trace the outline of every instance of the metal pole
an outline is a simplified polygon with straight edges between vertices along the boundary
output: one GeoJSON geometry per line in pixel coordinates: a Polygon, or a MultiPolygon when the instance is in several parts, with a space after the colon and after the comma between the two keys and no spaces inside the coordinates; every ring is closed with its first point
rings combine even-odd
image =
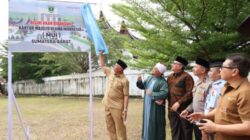
{"type": "MultiPolygon", "coordinates": [[[[24,131],[24,132],[26,139],[27,140],[29,140],[29,135],[28,128],[26,129],[24,125],[23,119],[22,118],[21,113],[16,100],[15,97],[14,93],[13,95],[12,93],[13,98],[12,96],[14,104],[17,112],[18,116],[21,126],[24,131]]],[[[13,94],[13,91],[12,92],[13,94]]]]}
{"type": "Polygon", "coordinates": [[[8,140],[12,140],[12,54],[9,50],[8,53],[8,140]]]}
{"type": "Polygon", "coordinates": [[[89,82],[90,80],[89,87],[89,93],[90,91],[89,98],[89,110],[90,126],[90,140],[93,140],[93,105],[92,90],[92,66],[91,61],[92,63],[91,56],[91,49],[88,54],[89,58],[89,82]]]}
{"type": "Polygon", "coordinates": [[[13,100],[15,104],[15,105],[21,125],[25,133],[26,139],[29,140],[29,135],[27,133],[22,120],[21,114],[18,108],[18,106],[16,102],[15,97],[13,93],[12,84],[12,54],[9,50],[8,52],[8,140],[12,140],[12,131],[13,121],[12,114],[12,110],[13,100]]]}

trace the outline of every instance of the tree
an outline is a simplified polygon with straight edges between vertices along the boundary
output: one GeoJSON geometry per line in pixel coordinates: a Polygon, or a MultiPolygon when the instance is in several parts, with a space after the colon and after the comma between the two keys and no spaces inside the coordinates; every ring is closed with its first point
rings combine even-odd
{"type": "Polygon", "coordinates": [[[108,58],[104,59],[109,61],[105,63],[109,66],[113,66],[116,62],[118,59],[122,59],[126,61],[127,63],[127,56],[124,56],[123,53],[126,49],[124,48],[131,47],[132,44],[131,43],[132,40],[129,37],[129,36],[121,34],[112,28],[108,28],[108,29],[103,27],[102,23],[100,23],[100,28],[104,39],[107,46],[109,50],[109,54],[105,56],[108,58]]]}
{"type": "Polygon", "coordinates": [[[43,53],[13,53],[12,71],[12,75],[13,81],[26,80],[30,79],[34,79],[38,81],[40,81],[42,77],[40,77],[34,74],[40,69],[41,65],[40,59],[43,57],[43,53]]]}
{"type": "Polygon", "coordinates": [[[137,67],[146,67],[160,61],[169,64],[177,55],[181,55],[193,61],[197,57],[202,57],[209,60],[224,58],[228,53],[237,52],[243,52],[250,54],[250,46],[246,38],[241,37],[236,30],[239,25],[250,12],[250,5],[249,0],[243,0],[239,1],[235,0],[189,0],[187,1],[181,0],[126,0],[128,4],[119,4],[111,5],[115,13],[127,20],[129,27],[138,31],[142,36],[146,38],[145,40],[139,40],[132,42],[134,47],[128,48],[133,54],[139,56],[137,63],[137,67]]]}
{"type": "MultiPolygon", "coordinates": [[[[89,68],[88,59],[88,54],[86,53],[79,52],[77,53],[45,53],[41,59],[40,58],[41,65],[39,71],[36,72],[36,75],[40,77],[49,76],[64,75],[72,73],[86,73],[89,68]]],[[[93,67],[96,67],[97,64],[96,57],[95,55],[92,56],[93,62],[93,67]]]]}
{"type": "MultiPolygon", "coordinates": [[[[88,55],[89,54],[80,52],[78,53],[14,53],[13,62],[13,81],[21,80],[34,79],[38,82],[42,82],[42,78],[52,76],[65,75],[73,73],[86,73],[89,68],[88,61],[88,55]]],[[[92,62],[93,68],[97,66],[96,56],[94,54],[92,57],[93,61],[92,62]]]]}
{"type": "Polygon", "coordinates": [[[7,60],[8,62],[7,57],[7,49],[8,43],[6,40],[4,43],[0,43],[0,76],[3,76],[6,80],[7,76],[7,70],[8,72],[7,66],[8,68],[7,64],[8,66],[7,60]]]}

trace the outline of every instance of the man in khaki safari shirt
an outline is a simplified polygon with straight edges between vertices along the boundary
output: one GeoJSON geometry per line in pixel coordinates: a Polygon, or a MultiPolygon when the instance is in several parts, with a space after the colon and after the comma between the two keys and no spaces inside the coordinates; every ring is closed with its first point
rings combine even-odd
{"type": "Polygon", "coordinates": [[[218,107],[212,111],[207,114],[197,113],[192,114],[189,116],[191,121],[205,118],[206,123],[200,123],[200,129],[208,133],[215,133],[215,140],[250,140],[250,83],[247,78],[250,68],[250,62],[249,57],[243,54],[235,54],[228,57],[224,62],[221,68],[221,78],[227,82],[222,90],[218,103],[218,107]],[[214,122],[206,119],[214,119],[214,122]]]}
{"type": "Polygon", "coordinates": [[[103,100],[103,104],[105,105],[105,116],[107,128],[111,140],[127,140],[126,132],[126,128],[124,124],[124,120],[125,121],[127,117],[127,113],[129,94],[129,82],[123,73],[124,69],[126,69],[127,65],[122,60],[118,60],[113,69],[109,68],[104,65],[104,56],[103,52],[100,52],[100,62],[100,66],[107,77],[107,82],[106,89],[103,100]]]}

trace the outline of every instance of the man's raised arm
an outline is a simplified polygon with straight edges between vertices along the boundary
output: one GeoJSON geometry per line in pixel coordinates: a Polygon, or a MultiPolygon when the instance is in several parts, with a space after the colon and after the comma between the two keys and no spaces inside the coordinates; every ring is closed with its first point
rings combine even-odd
{"type": "Polygon", "coordinates": [[[110,72],[108,67],[106,67],[104,61],[105,63],[105,58],[103,53],[105,52],[101,51],[99,57],[99,65],[101,69],[102,69],[106,76],[109,75],[110,72]]]}

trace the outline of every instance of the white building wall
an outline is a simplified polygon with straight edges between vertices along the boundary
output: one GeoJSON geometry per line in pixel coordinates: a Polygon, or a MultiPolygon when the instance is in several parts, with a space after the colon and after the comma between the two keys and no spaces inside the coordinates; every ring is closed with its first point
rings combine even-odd
{"type": "MultiPolygon", "coordinates": [[[[13,85],[15,95],[16,94],[28,94],[49,95],[89,95],[89,79],[88,74],[71,74],[73,75],[68,75],[53,77],[48,77],[43,79],[45,83],[37,84],[33,81],[29,80],[25,81],[21,81],[15,82],[13,85]]],[[[93,95],[95,96],[99,96],[104,94],[106,85],[106,78],[102,71],[100,70],[99,70],[92,73],[93,90],[93,95]]],[[[125,74],[129,81],[130,85],[130,95],[135,96],[141,96],[143,95],[143,91],[137,88],[136,85],[137,75],[141,72],[134,70],[126,70],[125,74]]]]}
{"type": "MultiPolygon", "coordinates": [[[[44,78],[45,82],[41,84],[37,84],[33,81],[29,80],[25,81],[19,81],[14,83],[13,85],[14,93],[17,94],[27,94],[48,95],[89,95],[89,79],[88,74],[73,74],[71,75],[67,75],[54,77],[50,77],[44,78]]],[[[143,79],[144,79],[150,74],[146,73],[143,73],[137,70],[127,70],[126,69],[125,74],[129,81],[129,92],[131,96],[142,96],[143,98],[144,92],[144,91],[137,88],[136,85],[137,78],[138,74],[142,74],[143,79]]],[[[101,70],[97,70],[92,73],[93,89],[92,91],[94,96],[101,96],[104,94],[106,85],[106,78],[102,71],[101,70]]],[[[164,75],[167,77],[171,72],[172,71],[167,71],[164,75]]],[[[197,80],[197,76],[196,78],[190,71],[189,73],[193,76],[194,80],[197,80]]],[[[248,78],[250,81],[250,75],[249,73],[248,78]]]]}

